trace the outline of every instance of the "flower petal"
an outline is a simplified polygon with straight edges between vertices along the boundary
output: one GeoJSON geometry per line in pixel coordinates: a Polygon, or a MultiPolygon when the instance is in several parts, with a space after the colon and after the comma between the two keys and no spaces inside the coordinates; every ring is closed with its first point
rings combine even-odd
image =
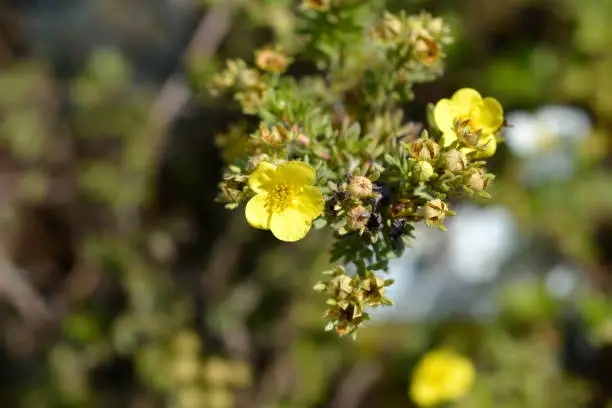
{"type": "Polygon", "coordinates": [[[258,194],[249,200],[246,206],[245,211],[245,215],[248,222],[252,227],[259,229],[270,230],[270,222],[272,214],[271,214],[266,205],[266,194],[258,194]]]}
{"type": "Polygon", "coordinates": [[[445,132],[442,136],[441,141],[444,147],[448,147],[449,146],[457,139],[457,134],[453,131],[447,131],[449,132],[445,132]]]}
{"type": "Polygon", "coordinates": [[[455,114],[452,102],[448,99],[442,99],[435,105],[434,112],[434,119],[438,128],[444,133],[452,131],[453,127],[453,123],[455,118],[455,114]]]}
{"type": "Polygon", "coordinates": [[[260,162],[257,168],[250,176],[248,182],[249,188],[256,193],[261,193],[269,190],[274,183],[275,175],[276,177],[277,166],[267,162],[260,162]]]}
{"type": "Polygon", "coordinates": [[[463,88],[458,90],[453,94],[452,98],[452,102],[455,106],[459,115],[471,116],[472,110],[482,104],[482,97],[479,92],[471,88],[463,88]]]}
{"type": "Polygon", "coordinates": [[[282,241],[289,242],[295,242],[305,237],[311,227],[312,219],[309,214],[296,208],[290,207],[279,213],[274,213],[271,218],[270,229],[276,238],[282,241]]]}
{"type": "Polygon", "coordinates": [[[433,386],[422,381],[414,381],[411,387],[410,393],[413,401],[418,405],[422,407],[427,407],[434,406],[440,403],[442,399],[440,395],[441,393],[433,386]]]}
{"type": "Polygon", "coordinates": [[[497,141],[495,135],[489,134],[481,138],[479,145],[479,148],[474,151],[472,158],[479,158],[479,159],[492,157],[496,153],[497,141]]]}
{"type": "Polygon", "coordinates": [[[297,161],[288,161],[278,166],[277,172],[279,181],[284,183],[290,186],[298,188],[307,185],[311,185],[314,181],[316,177],[316,172],[314,168],[305,162],[297,161]]]}
{"type": "Polygon", "coordinates": [[[478,120],[479,124],[485,132],[493,132],[497,130],[502,126],[504,118],[503,115],[503,107],[496,99],[491,97],[483,98],[483,104],[480,110],[478,120]]]}
{"type": "Polygon", "coordinates": [[[295,207],[302,212],[308,215],[311,219],[315,219],[323,212],[324,204],[324,200],[323,195],[320,190],[313,186],[305,186],[295,197],[295,207]]]}

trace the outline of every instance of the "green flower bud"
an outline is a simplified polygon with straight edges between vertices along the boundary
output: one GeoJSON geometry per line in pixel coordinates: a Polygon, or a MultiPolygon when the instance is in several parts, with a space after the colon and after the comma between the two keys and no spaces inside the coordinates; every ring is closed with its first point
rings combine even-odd
{"type": "Polygon", "coordinates": [[[435,172],[433,166],[427,161],[418,161],[415,165],[413,172],[418,181],[422,182],[426,182],[433,176],[435,172]]]}

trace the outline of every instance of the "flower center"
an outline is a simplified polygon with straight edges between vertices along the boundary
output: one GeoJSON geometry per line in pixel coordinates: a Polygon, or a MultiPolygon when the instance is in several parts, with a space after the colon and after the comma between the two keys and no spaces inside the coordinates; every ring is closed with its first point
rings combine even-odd
{"type": "Polygon", "coordinates": [[[286,209],[291,203],[293,199],[294,191],[288,186],[284,184],[278,184],[271,190],[268,196],[268,200],[267,204],[272,212],[280,212],[286,209]]]}
{"type": "Polygon", "coordinates": [[[469,127],[469,132],[474,132],[479,130],[479,127],[476,119],[472,116],[463,115],[458,117],[459,126],[458,126],[460,131],[465,131],[469,127]]]}

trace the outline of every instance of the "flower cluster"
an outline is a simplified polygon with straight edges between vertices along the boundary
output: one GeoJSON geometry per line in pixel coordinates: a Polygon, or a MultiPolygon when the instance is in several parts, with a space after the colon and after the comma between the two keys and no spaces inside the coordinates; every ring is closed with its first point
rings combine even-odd
{"type": "Polygon", "coordinates": [[[315,291],[326,293],[328,297],[327,303],[329,307],[324,314],[325,318],[329,320],[325,330],[334,330],[340,335],[352,333],[365,321],[371,318],[365,310],[366,306],[373,307],[384,305],[392,305],[392,301],[384,296],[385,288],[394,282],[390,279],[384,280],[368,271],[363,278],[359,276],[348,277],[342,267],[338,267],[332,270],[323,273],[331,279],[324,281],[320,281],[314,287],[315,291]]]}
{"type": "Polygon", "coordinates": [[[330,227],[336,237],[331,250],[331,261],[340,264],[315,287],[328,295],[327,327],[341,335],[352,334],[368,317],[367,308],[391,304],[382,294],[391,281],[378,277],[377,272],[388,270],[388,260],[398,256],[411,241],[417,223],[444,229],[444,219],[454,214],[449,205],[450,197],[464,194],[488,197],[487,189],[494,176],[486,171],[484,159],[494,154],[504,122],[502,106],[494,98],[481,96],[476,90],[465,88],[429,107],[430,125],[404,120],[402,105],[412,99],[412,84],[434,79],[442,73],[443,47],[450,42],[449,31],[443,20],[424,13],[414,16],[383,14],[370,21],[361,17],[378,12],[369,2],[323,1],[303,1],[301,49],[291,51],[296,58],[313,61],[323,72],[297,79],[283,74],[291,60],[280,48],[268,46],[255,52],[254,63],[258,68],[250,68],[244,61],[231,61],[226,69],[212,80],[212,93],[233,92],[247,114],[256,115],[261,122],[250,133],[233,130],[217,140],[229,164],[221,184],[220,198],[230,210],[245,203],[245,217],[252,227],[270,231],[279,240],[293,242],[303,238],[313,225],[330,227]],[[345,264],[355,271],[350,275],[344,270],[345,264]]]}

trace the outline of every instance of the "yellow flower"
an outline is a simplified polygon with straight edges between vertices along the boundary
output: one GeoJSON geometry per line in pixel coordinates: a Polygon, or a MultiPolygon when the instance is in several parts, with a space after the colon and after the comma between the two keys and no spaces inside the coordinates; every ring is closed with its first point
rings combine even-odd
{"type": "Polygon", "coordinates": [[[437,350],[428,353],[424,356],[415,369],[412,380],[410,391],[411,397],[419,406],[426,407],[434,406],[441,403],[459,399],[469,391],[475,379],[475,369],[470,360],[451,351],[445,350],[437,350]]]}
{"type": "Polygon", "coordinates": [[[442,139],[444,146],[448,146],[459,137],[462,143],[467,146],[461,150],[465,153],[475,152],[473,156],[479,158],[491,157],[495,153],[497,142],[494,134],[501,128],[503,121],[503,108],[497,100],[491,97],[484,98],[476,90],[469,88],[464,88],[455,92],[451,99],[442,99],[436,105],[434,111],[434,118],[437,126],[443,133],[442,139]]]}
{"type": "Polygon", "coordinates": [[[316,172],[310,165],[299,161],[290,161],[277,166],[267,162],[261,162],[253,174],[249,177],[248,185],[256,194],[246,205],[245,215],[249,224],[255,228],[269,230],[281,241],[292,242],[302,239],[310,230],[312,221],[322,213],[324,205],[323,195],[317,188],[311,185],[315,180],[316,172]]]}

